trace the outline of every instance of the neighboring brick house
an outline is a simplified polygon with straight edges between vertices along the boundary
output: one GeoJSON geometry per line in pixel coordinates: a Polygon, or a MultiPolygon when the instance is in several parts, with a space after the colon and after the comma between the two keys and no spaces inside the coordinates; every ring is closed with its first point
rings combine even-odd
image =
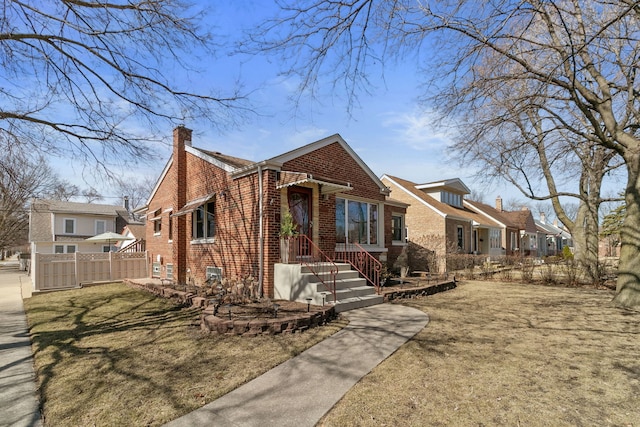
{"type": "Polygon", "coordinates": [[[519,233],[519,254],[523,256],[537,256],[538,252],[538,231],[531,211],[528,208],[524,207],[519,211],[502,212],[511,220],[511,222],[518,227],[519,233]]]}
{"type": "Polygon", "coordinates": [[[495,207],[475,201],[465,200],[465,206],[481,215],[499,225],[499,229],[494,231],[492,247],[490,254],[492,256],[511,256],[519,253],[520,243],[520,232],[518,224],[514,222],[512,217],[503,209],[502,199],[498,196],[496,199],[495,207]],[[500,244],[495,244],[496,240],[500,244]]]}
{"type": "Polygon", "coordinates": [[[153,276],[172,279],[179,283],[203,284],[210,276],[237,278],[249,276],[258,279],[264,296],[274,297],[274,265],[280,261],[279,235],[281,218],[288,210],[292,213],[301,233],[307,235],[324,253],[333,254],[347,241],[357,241],[370,252],[382,260],[397,253],[389,240],[394,232],[391,215],[403,216],[407,207],[400,202],[386,201],[389,191],[341,137],[337,134],[263,161],[253,162],[194,147],[191,142],[192,130],[179,126],[173,133],[173,153],[161,174],[143,211],[147,214],[146,247],[150,255],[153,276]]]}
{"type": "Polygon", "coordinates": [[[493,254],[500,250],[495,236],[500,230],[499,224],[471,210],[464,205],[464,195],[471,193],[461,180],[457,178],[423,184],[419,184],[390,175],[385,175],[380,179],[392,192],[394,198],[409,205],[406,214],[407,239],[410,243],[434,252],[435,258],[439,260],[438,267],[441,272],[446,269],[446,254],[456,253],[493,254]]]}
{"type": "Polygon", "coordinates": [[[537,256],[538,252],[538,231],[531,211],[525,207],[518,211],[507,211],[503,210],[502,199],[498,196],[496,200],[495,208],[485,204],[473,201],[465,201],[466,206],[500,225],[501,229],[501,237],[502,255],[512,256],[514,255],[533,256],[537,256]]]}

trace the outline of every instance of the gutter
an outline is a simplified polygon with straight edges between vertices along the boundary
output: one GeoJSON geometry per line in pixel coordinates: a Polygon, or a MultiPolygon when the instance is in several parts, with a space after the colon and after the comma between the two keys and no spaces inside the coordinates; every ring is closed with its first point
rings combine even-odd
{"type": "Polygon", "coordinates": [[[264,207],[263,200],[264,196],[263,185],[262,166],[260,163],[257,167],[258,174],[259,190],[259,261],[258,284],[258,293],[261,299],[263,296],[263,290],[264,268],[264,235],[263,212],[264,207]]]}

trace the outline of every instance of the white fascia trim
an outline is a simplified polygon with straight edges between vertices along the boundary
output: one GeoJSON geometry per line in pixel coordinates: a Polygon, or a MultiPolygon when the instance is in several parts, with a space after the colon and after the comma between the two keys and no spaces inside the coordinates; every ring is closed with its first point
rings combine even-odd
{"type": "Polygon", "coordinates": [[[435,188],[454,188],[459,191],[462,190],[466,194],[470,194],[470,189],[458,178],[451,179],[446,179],[446,180],[429,183],[420,184],[416,185],[416,188],[421,190],[435,188]]]}
{"type": "Polygon", "coordinates": [[[285,153],[268,160],[268,162],[274,162],[282,164],[286,162],[307,154],[336,142],[340,144],[343,149],[348,153],[365,172],[380,188],[381,194],[389,195],[389,190],[373,172],[338,133],[332,135],[317,141],[298,148],[285,153]]]}
{"type": "Polygon", "coordinates": [[[173,155],[167,162],[161,174],[157,180],[155,185],[148,199],[144,208],[138,208],[135,212],[143,212],[148,209],[149,204],[155,195],[158,189],[160,184],[163,180],[168,172],[173,162],[173,155]]]}
{"type": "Polygon", "coordinates": [[[386,178],[394,184],[411,197],[415,199],[422,204],[426,206],[444,218],[448,217],[447,216],[446,214],[438,210],[438,209],[431,205],[421,198],[418,197],[403,186],[396,182],[388,176],[384,174],[382,178],[386,178]]]}
{"type": "Polygon", "coordinates": [[[206,161],[219,168],[224,170],[225,172],[232,173],[237,170],[236,168],[215,158],[208,155],[198,149],[191,146],[185,146],[185,152],[189,153],[201,159],[206,161]]]}
{"type": "Polygon", "coordinates": [[[250,175],[257,172],[259,168],[263,171],[268,170],[273,170],[277,172],[281,170],[282,164],[283,163],[279,163],[270,161],[261,161],[254,164],[244,167],[245,168],[236,169],[234,173],[232,173],[232,178],[235,179],[250,175]]]}
{"type": "Polygon", "coordinates": [[[500,225],[503,229],[507,228],[505,224],[490,215],[481,209],[468,202],[465,200],[463,200],[463,204],[465,204],[468,208],[477,213],[495,222],[500,225]]]}

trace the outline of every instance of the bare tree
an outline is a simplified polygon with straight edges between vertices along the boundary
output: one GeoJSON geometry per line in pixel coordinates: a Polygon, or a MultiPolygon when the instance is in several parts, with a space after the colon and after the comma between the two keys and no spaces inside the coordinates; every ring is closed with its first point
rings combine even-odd
{"type": "Polygon", "coordinates": [[[41,195],[41,196],[55,200],[68,201],[81,195],[81,191],[79,187],[64,180],[60,180],[55,183],[46,193],[41,195]]]}
{"type": "Polygon", "coordinates": [[[282,53],[287,73],[301,75],[301,93],[314,94],[326,75],[331,75],[334,89],[343,85],[350,100],[354,100],[362,88],[370,89],[367,78],[371,69],[384,60],[429,57],[438,62],[437,72],[429,87],[428,100],[442,99],[450,114],[464,113],[470,118],[481,111],[497,88],[510,91],[504,103],[492,105],[506,113],[496,116],[497,123],[509,123],[508,127],[484,127],[486,133],[476,135],[487,142],[496,134],[500,143],[515,137],[516,142],[501,152],[508,168],[500,169],[501,174],[513,173],[514,181],[535,200],[551,200],[558,218],[566,225],[572,223],[562,209],[561,198],[578,194],[581,207],[574,229],[585,230],[584,242],[596,240],[602,178],[597,168],[608,173],[619,164],[624,165],[628,179],[625,194],[627,212],[622,232],[622,248],[615,303],[626,306],[640,306],[640,232],[640,120],[638,62],[640,58],[640,3],[636,1],[577,0],[489,1],[448,0],[430,2],[357,0],[350,2],[292,0],[280,2],[282,14],[255,32],[251,40],[255,49],[282,53]],[[514,178],[532,164],[540,168],[537,181],[530,181],[514,178]],[[569,192],[547,177],[570,179],[579,189],[569,192]]]}
{"type": "Polygon", "coordinates": [[[117,185],[117,190],[120,195],[128,197],[129,206],[132,211],[139,207],[144,205],[150,196],[157,180],[149,176],[143,176],[135,179],[119,179],[117,185]]]}
{"type": "Polygon", "coordinates": [[[102,195],[101,195],[95,188],[91,187],[82,191],[82,197],[84,198],[86,203],[92,203],[98,201],[100,201],[104,199],[102,195]]]}
{"type": "Polygon", "coordinates": [[[199,27],[203,14],[179,0],[133,0],[125,2],[74,1],[30,2],[19,0],[7,0],[0,9],[0,56],[2,84],[0,90],[3,101],[0,111],[0,132],[23,145],[23,149],[56,154],[97,165],[108,173],[110,164],[134,162],[152,155],[157,127],[180,123],[198,117],[208,118],[215,125],[223,126],[231,122],[244,111],[244,98],[232,87],[227,94],[218,94],[199,82],[201,93],[192,92],[188,86],[199,59],[195,54],[214,56],[214,37],[199,27]],[[134,132],[133,128],[145,128],[144,135],[134,132]]]}
{"type": "Polygon", "coordinates": [[[27,206],[30,198],[39,195],[47,194],[57,184],[57,177],[42,156],[31,157],[20,151],[6,151],[0,153],[0,252],[11,247],[26,244],[28,240],[29,215],[27,206]]]}

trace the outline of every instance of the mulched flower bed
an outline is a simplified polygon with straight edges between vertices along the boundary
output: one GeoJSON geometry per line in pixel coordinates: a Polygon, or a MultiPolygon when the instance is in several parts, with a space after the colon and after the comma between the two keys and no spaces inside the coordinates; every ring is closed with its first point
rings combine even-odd
{"type": "Polygon", "coordinates": [[[222,305],[217,308],[209,304],[203,311],[201,318],[201,329],[214,334],[231,334],[247,336],[266,335],[300,332],[315,327],[323,325],[336,318],[336,313],[333,306],[318,306],[283,300],[276,300],[267,302],[249,303],[237,305],[222,305]],[[274,304],[278,305],[276,311],[274,304]]]}

